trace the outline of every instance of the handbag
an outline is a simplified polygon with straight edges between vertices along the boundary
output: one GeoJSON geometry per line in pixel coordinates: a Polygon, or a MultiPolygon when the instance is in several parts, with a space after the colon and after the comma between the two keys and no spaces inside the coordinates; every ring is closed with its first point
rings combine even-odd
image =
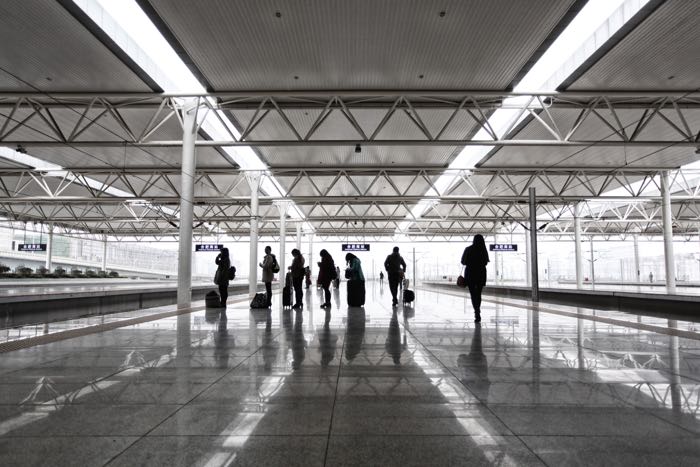
{"type": "Polygon", "coordinates": [[[347,279],[351,279],[352,277],[352,270],[351,268],[347,268],[345,271],[345,278],[347,279]]]}
{"type": "Polygon", "coordinates": [[[213,282],[217,285],[219,285],[220,279],[221,271],[218,267],[217,269],[214,278],[213,282]]]}
{"type": "Polygon", "coordinates": [[[462,288],[466,288],[467,286],[467,282],[466,280],[467,270],[465,266],[465,270],[464,275],[460,275],[457,279],[457,286],[462,288]]]}
{"type": "Polygon", "coordinates": [[[271,267],[271,271],[275,274],[279,273],[280,271],[280,267],[276,259],[277,258],[273,256],[273,262],[271,267]]]}

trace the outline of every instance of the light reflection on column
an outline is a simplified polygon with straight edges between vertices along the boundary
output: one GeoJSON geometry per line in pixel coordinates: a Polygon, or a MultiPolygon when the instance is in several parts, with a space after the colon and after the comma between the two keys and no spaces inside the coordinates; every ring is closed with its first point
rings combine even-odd
{"type": "MultiPolygon", "coordinates": [[[[584,320],[581,318],[577,318],[577,336],[578,370],[585,370],[584,355],[584,320]]],[[[582,314],[582,310],[579,308],[577,308],[577,312],[580,316],[582,314]]]]}
{"type": "MultiPolygon", "coordinates": [[[[681,387],[680,366],[679,343],[679,337],[676,335],[671,335],[669,341],[670,366],[671,376],[671,387],[672,410],[676,413],[680,414],[682,410],[681,403],[681,387]]],[[[669,330],[677,329],[677,320],[668,320],[668,326],[669,330]]]]}
{"type": "Polygon", "coordinates": [[[536,404],[540,404],[540,390],[539,386],[540,380],[540,340],[539,317],[539,310],[532,310],[532,379],[534,387],[533,388],[536,399],[536,404]]]}

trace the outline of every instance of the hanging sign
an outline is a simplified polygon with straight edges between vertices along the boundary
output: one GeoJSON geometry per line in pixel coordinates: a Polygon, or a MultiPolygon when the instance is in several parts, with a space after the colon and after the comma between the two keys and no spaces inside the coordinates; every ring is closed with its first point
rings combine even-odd
{"type": "Polygon", "coordinates": [[[490,244],[489,246],[489,250],[492,251],[499,251],[516,252],[518,251],[517,246],[517,244],[490,244]]]}
{"type": "Polygon", "coordinates": [[[198,252],[210,252],[217,251],[221,250],[224,246],[223,244],[195,244],[195,251],[198,252]]]}
{"type": "Polygon", "coordinates": [[[18,244],[18,251],[29,252],[35,251],[40,252],[47,251],[47,244],[41,243],[39,244],[18,244]]]}
{"type": "Polygon", "coordinates": [[[370,251],[370,244],[342,244],[342,251],[370,251]]]}

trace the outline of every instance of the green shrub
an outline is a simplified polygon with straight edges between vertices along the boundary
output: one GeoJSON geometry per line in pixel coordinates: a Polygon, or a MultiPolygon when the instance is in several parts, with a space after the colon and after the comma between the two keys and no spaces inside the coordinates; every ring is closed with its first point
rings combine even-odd
{"type": "Polygon", "coordinates": [[[97,277],[97,273],[93,270],[87,269],[85,272],[86,277],[90,277],[92,278],[97,277]]]}
{"type": "Polygon", "coordinates": [[[60,267],[57,267],[54,271],[54,275],[58,277],[64,277],[66,274],[66,270],[60,267]]]}
{"type": "Polygon", "coordinates": [[[119,277],[119,273],[116,271],[110,271],[108,275],[108,276],[112,278],[116,278],[119,277]]]}
{"type": "Polygon", "coordinates": [[[49,274],[49,270],[45,267],[42,266],[42,267],[37,268],[36,273],[41,276],[46,276],[49,274]]]}
{"type": "Polygon", "coordinates": [[[73,277],[83,277],[83,273],[82,270],[78,269],[72,269],[70,275],[73,277]]]}
{"type": "Polygon", "coordinates": [[[0,274],[5,274],[11,271],[11,269],[10,267],[3,264],[0,264],[0,274]]]}
{"type": "Polygon", "coordinates": [[[98,277],[102,278],[106,278],[107,276],[107,272],[105,271],[99,271],[97,274],[98,277]]]}

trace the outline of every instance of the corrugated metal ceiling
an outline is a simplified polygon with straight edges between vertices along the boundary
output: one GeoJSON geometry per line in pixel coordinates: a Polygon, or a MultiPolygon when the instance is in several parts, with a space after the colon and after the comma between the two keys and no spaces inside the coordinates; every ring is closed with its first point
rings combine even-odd
{"type": "Polygon", "coordinates": [[[148,0],[215,90],[361,89],[505,89],[559,22],[574,2],[570,0],[546,0],[514,2],[510,0],[447,0],[440,2],[416,0],[315,0],[285,3],[276,0],[242,1],[216,0],[203,4],[186,0],[148,0]]]}
{"type": "Polygon", "coordinates": [[[0,66],[5,71],[0,74],[0,91],[43,91],[47,92],[70,91],[152,91],[147,85],[57,2],[42,0],[3,0],[0,4],[0,66]]]}

